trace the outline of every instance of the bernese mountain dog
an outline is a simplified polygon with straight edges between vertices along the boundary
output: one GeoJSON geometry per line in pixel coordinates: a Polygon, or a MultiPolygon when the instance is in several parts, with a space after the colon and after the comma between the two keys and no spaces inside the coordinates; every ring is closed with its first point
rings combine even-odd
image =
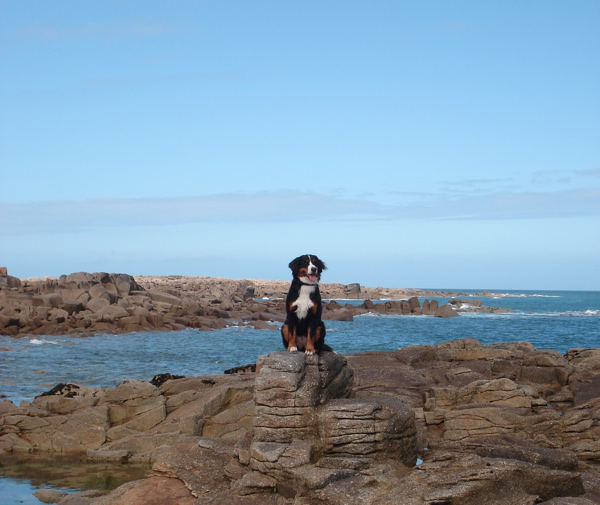
{"type": "Polygon", "coordinates": [[[303,255],[296,258],[289,263],[289,267],[292,271],[293,279],[286,300],[286,318],[281,329],[283,344],[289,352],[303,351],[308,355],[312,355],[323,350],[332,351],[324,342],[326,331],[322,318],[322,302],[318,284],[321,276],[322,271],[326,269],[326,264],[315,255],[303,255]]]}

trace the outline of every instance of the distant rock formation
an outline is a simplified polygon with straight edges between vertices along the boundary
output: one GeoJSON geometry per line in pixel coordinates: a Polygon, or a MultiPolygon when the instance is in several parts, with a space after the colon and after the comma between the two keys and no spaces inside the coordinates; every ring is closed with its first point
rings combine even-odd
{"type": "Polygon", "coordinates": [[[21,282],[18,278],[8,275],[7,267],[0,267],[0,288],[18,288],[21,286],[21,282]]]}
{"type": "MultiPolygon", "coordinates": [[[[217,278],[169,276],[165,277],[135,278],[126,274],[80,272],[53,278],[19,280],[8,275],[5,267],[0,269],[0,335],[20,336],[50,334],[90,335],[96,333],[123,333],[139,331],[169,331],[190,328],[209,330],[235,325],[244,325],[259,329],[276,330],[285,317],[284,298],[290,283],[283,281],[232,280],[217,278]]],[[[416,295],[405,300],[394,300],[377,303],[368,298],[361,306],[332,300],[324,302],[324,319],[350,321],[357,315],[369,312],[404,315],[431,315],[439,317],[455,317],[463,306],[447,304],[438,308],[438,302],[425,300],[422,308],[416,295]]],[[[321,290],[324,298],[333,299],[355,298],[361,294],[374,294],[380,293],[358,285],[324,284],[321,290]]],[[[488,311],[505,310],[484,308],[479,304],[475,310],[488,311]]]]}

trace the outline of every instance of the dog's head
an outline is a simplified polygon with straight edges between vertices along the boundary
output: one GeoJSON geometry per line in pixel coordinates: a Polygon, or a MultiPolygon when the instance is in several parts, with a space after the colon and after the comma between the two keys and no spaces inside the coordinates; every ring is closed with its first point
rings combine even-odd
{"type": "Polygon", "coordinates": [[[289,267],[292,271],[293,277],[298,279],[305,284],[318,284],[319,282],[322,271],[326,269],[326,264],[315,255],[303,255],[296,258],[290,262],[289,267]]]}

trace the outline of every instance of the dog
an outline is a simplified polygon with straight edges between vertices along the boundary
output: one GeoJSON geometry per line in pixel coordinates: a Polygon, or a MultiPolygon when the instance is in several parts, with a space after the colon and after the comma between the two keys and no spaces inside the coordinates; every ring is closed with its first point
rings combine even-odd
{"type": "Polygon", "coordinates": [[[321,318],[322,314],[322,303],[319,288],[321,273],[327,268],[324,262],[315,255],[307,255],[297,257],[289,263],[289,267],[292,271],[293,279],[286,298],[286,318],[281,329],[281,333],[284,347],[290,352],[303,351],[308,355],[318,354],[323,350],[332,350],[324,342],[326,331],[325,326],[321,318]]]}

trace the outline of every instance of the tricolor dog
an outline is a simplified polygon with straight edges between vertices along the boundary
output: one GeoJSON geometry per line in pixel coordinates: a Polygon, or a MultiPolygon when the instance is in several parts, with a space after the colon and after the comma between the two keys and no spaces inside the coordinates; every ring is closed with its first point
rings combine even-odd
{"type": "Polygon", "coordinates": [[[322,271],[326,269],[326,264],[315,255],[302,255],[291,261],[288,267],[292,270],[293,278],[286,300],[286,318],[281,330],[283,344],[289,352],[303,351],[309,356],[324,350],[331,350],[328,346],[324,346],[324,342],[326,330],[321,318],[322,312],[322,303],[319,288],[319,282],[322,271]]]}

